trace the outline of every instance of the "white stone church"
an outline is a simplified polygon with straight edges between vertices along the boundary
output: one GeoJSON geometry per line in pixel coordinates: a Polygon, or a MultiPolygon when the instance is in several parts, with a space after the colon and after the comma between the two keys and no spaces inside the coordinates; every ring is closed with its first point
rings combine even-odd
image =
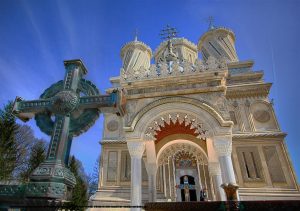
{"type": "Polygon", "coordinates": [[[220,185],[229,183],[238,185],[238,199],[243,200],[300,200],[300,191],[284,140],[286,133],[281,132],[272,104],[268,96],[272,84],[263,80],[263,71],[253,71],[253,60],[239,61],[235,46],[235,35],[230,29],[222,27],[212,27],[201,36],[197,45],[185,38],[171,37],[160,44],[154,52],[144,43],[136,39],[124,45],[121,50],[121,56],[123,63],[119,76],[110,78],[112,86],[107,92],[111,92],[115,89],[123,89],[126,94],[126,115],[122,117],[114,114],[105,114],[103,138],[100,142],[102,149],[98,190],[90,199],[91,205],[141,205],[146,202],[189,201],[201,201],[200,192],[205,192],[205,200],[212,201],[226,200],[225,194],[220,185]],[[188,183],[188,192],[182,187],[188,183]],[[155,64],[150,64],[153,57],[155,64]],[[200,60],[198,51],[202,55],[200,60]]]}

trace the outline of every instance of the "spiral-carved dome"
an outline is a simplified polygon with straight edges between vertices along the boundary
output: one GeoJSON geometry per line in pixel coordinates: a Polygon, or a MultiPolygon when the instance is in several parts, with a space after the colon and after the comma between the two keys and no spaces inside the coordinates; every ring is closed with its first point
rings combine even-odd
{"type": "Polygon", "coordinates": [[[122,48],[121,51],[121,56],[123,63],[122,69],[127,70],[138,70],[142,67],[146,69],[150,67],[150,61],[152,56],[152,52],[150,47],[144,43],[135,39],[135,40],[125,44],[122,48]]]}
{"type": "Polygon", "coordinates": [[[206,61],[209,57],[213,57],[219,60],[225,59],[228,62],[234,62],[238,61],[238,57],[236,53],[235,46],[235,37],[234,32],[229,29],[223,27],[220,27],[216,28],[212,28],[205,33],[205,34],[200,37],[198,44],[198,49],[201,53],[204,61],[206,61]]]}
{"type": "MultiPolygon", "coordinates": [[[[195,62],[198,57],[197,51],[197,47],[195,44],[188,40],[184,38],[174,38],[169,41],[172,43],[172,51],[175,53],[179,60],[183,60],[187,61],[191,63],[195,63],[195,62]]],[[[157,48],[154,53],[154,58],[156,63],[160,62],[160,61],[164,60],[167,55],[168,51],[168,41],[163,41],[157,48]]]]}

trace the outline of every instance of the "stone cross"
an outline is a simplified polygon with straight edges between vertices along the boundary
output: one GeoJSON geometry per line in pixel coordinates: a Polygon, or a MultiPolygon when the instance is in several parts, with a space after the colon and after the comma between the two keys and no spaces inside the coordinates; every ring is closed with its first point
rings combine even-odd
{"type": "Polygon", "coordinates": [[[37,124],[42,131],[51,136],[51,139],[46,160],[38,167],[34,171],[30,177],[30,181],[27,186],[26,192],[26,196],[35,197],[42,197],[66,199],[69,192],[76,183],[74,175],[68,170],[68,160],[73,136],[77,136],[84,132],[93,125],[101,112],[111,112],[120,115],[124,115],[124,107],[125,101],[121,91],[117,90],[110,94],[104,95],[100,95],[98,90],[94,84],[82,77],[88,73],[81,60],[70,60],[64,62],[66,71],[64,80],[56,83],[51,86],[41,95],[40,99],[36,100],[25,101],[18,97],[15,100],[12,113],[22,120],[26,121],[35,116],[37,124]]]}

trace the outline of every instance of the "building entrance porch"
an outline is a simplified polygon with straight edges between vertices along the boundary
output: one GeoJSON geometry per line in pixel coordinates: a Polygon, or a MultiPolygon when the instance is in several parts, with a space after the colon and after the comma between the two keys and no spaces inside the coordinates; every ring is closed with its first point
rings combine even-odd
{"type": "Polygon", "coordinates": [[[209,175],[207,157],[204,151],[193,142],[185,140],[176,140],[171,142],[168,146],[163,148],[158,154],[157,188],[157,191],[164,193],[165,198],[169,201],[179,202],[184,201],[200,201],[200,193],[206,193],[206,200],[214,200],[214,193],[211,176],[209,175]]]}

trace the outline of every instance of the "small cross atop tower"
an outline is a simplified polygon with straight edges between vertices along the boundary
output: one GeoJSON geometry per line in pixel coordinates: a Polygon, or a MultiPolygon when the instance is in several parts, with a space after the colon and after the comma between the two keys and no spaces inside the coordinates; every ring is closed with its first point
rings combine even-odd
{"type": "Polygon", "coordinates": [[[136,28],[134,32],[134,41],[138,41],[138,29],[136,28]]]}
{"type": "Polygon", "coordinates": [[[214,25],[214,17],[213,16],[209,16],[207,20],[207,21],[209,24],[209,25],[208,29],[211,30],[215,28],[214,25]]]}
{"type": "Polygon", "coordinates": [[[162,29],[160,34],[158,35],[160,35],[162,40],[169,40],[175,37],[177,37],[177,33],[178,33],[176,29],[177,28],[171,27],[168,25],[166,25],[166,27],[162,29]]]}

